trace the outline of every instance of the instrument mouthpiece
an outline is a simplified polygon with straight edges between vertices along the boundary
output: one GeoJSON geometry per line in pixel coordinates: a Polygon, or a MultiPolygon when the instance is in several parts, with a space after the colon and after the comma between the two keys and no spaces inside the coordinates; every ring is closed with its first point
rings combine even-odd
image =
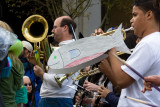
{"type": "Polygon", "coordinates": [[[48,35],[47,37],[54,37],[54,34],[50,34],[52,35],[48,35]]]}
{"type": "Polygon", "coordinates": [[[129,28],[124,30],[126,32],[132,30],[134,30],[134,28],[132,27],[129,28]]]}

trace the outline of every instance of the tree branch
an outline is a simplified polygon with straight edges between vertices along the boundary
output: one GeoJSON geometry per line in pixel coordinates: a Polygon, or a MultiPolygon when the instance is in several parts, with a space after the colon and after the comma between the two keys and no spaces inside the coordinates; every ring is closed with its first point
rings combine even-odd
{"type": "MultiPolygon", "coordinates": [[[[81,14],[88,9],[92,1],[93,0],[88,0],[87,4],[86,5],[81,11],[74,15],[73,19],[74,19],[80,15],[81,14]]],[[[78,9],[77,7],[76,10],[78,9]]]]}
{"type": "Polygon", "coordinates": [[[21,2],[21,6],[25,6],[25,5],[30,3],[31,2],[36,2],[43,6],[46,6],[44,3],[38,0],[26,0],[28,1],[21,2]]]}
{"type": "Polygon", "coordinates": [[[52,12],[49,4],[49,0],[46,0],[46,6],[48,10],[49,16],[50,16],[52,21],[54,21],[54,17],[52,16],[54,16],[52,12]]]}

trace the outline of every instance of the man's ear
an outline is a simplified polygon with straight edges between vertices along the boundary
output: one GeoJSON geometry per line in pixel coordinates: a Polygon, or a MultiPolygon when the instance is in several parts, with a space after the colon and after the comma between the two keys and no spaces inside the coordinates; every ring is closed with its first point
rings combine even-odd
{"type": "Polygon", "coordinates": [[[149,19],[153,18],[153,12],[150,10],[146,12],[146,16],[148,20],[149,19]]]}
{"type": "Polygon", "coordinates": [[[67,25],[64,25],[63,27],[64,31],[68,30],[69,29],[67,25]]]}

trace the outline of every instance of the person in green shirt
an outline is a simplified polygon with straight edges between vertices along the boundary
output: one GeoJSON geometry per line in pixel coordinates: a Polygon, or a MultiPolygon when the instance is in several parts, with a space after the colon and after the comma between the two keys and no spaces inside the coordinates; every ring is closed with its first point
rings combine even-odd
{"type": "MultiPolygon", "coordinates": [[[[9,77],[1,78],[0,79],[0,90],[2,94],[5,105],[5,107],[17,107],[16,100],[15,101],[16,91],[21,88],[22,84],[24,72],[24,68],[22,63],[21,62],[18,57],[20,54],[23,48],[22,42],[21,41],[17,39],[16,43],[9,48],[8,55],[10,58],[12,63],[12,67],[9,75],[7,76],[9,77]]],[[[13,32],[13,31],[8,24],[2,21],[0,21],[0,27],[5,28],[3,29],[10,31],[8,32],[13,32]]]]}

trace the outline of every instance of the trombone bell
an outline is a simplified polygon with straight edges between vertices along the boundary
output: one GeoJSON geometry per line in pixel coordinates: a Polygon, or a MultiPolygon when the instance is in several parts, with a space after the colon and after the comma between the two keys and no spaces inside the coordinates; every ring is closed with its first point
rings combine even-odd
{"type": "Polygon", "coordinates": [[[25,38],[29,41],[33,43],[39,42],[43,40],[46,36],[48,32],[48,24],[45,18],[39,15],[33,15],[29,17],[24,21],[24,22],[22,26],[22,33],[25,38]]]}

